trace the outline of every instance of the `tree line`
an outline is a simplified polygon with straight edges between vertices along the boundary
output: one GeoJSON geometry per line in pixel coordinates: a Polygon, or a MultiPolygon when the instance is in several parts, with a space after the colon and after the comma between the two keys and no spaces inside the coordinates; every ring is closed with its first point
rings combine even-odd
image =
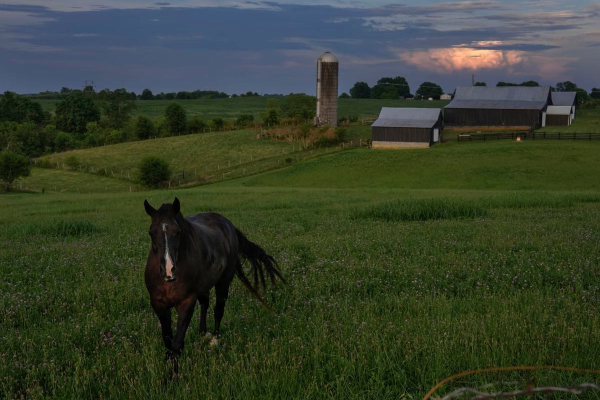
{"type": "MultiPolygon", "coordinates": [[[[260,95],[256,92],[249,91],[244,93],[230,95],[224,92],[213,90],[200,90],[188,91],[170,92],[166,93],[162,92],[155,94],[149,89],[144,89],[139,95],[132,91],[130,92],[124,89],[118,89],[127,93],[127,97],[131,100],[182,100],[205,99],[212,99],[246,97],[286,97],[282,94],[266,94],[260,95]]],[[[45,91],[28,97],[36,99],[63,99],[71,93],[79,90],[62,87],[60,91],[45,91]]],[[[102,97],[112,91],[108,89],[104,89],[98,92],[91,86],[86,86],[81,91],[86,94],[93,94],[102,97]]]]}

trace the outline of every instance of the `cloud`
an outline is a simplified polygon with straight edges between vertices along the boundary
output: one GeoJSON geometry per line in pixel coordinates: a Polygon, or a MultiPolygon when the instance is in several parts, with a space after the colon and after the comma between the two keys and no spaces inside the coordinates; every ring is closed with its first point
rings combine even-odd
{"type": "Polygon", "coordinates": [[[526,55],[520,51],[511,51],[491,50],[471,48],[439,48],[422,51],[402,52],[399,57],[404,61],[421,68],[439,73],[450,73],[463,70],[474,71],[485,69],[500,69],[514,67],[522,63],[526,60],[526,55]]]}

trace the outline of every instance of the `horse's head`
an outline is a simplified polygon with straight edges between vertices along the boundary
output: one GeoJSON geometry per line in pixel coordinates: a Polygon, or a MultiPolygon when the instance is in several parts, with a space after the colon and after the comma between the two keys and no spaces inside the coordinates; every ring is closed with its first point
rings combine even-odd
{"type": "Polygon", "coordinates": [[[182,230],[180,226],[183,219],[180,213],[180,202],[176,197],[173,204],[163,204],[158,210],[154,209],[145,199],[144,205],[146,212],[152,219],[152,221],[149,232],[152,242],[152,250],[156,254],[160,261],[160,274],[163,279],[168,282],[174,281],[177,276],[177,263],[181,242],[182,230]]]}

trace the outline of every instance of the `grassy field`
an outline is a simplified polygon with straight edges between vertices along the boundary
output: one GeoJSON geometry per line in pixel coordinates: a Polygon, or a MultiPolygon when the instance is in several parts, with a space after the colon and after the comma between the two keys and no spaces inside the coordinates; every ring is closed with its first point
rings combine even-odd
{"type": "Polygon", "coordinates": [[[46,192],[67,193],[85,193],[138,191],[140,188],[136,183],[113,178],[109,176],[103,176],[93,175],[83,172],[73,171],[61,169],[55,169],[37,168],[33,167],[29,177],[17,180],[14,186],[18,189],[23,190],[30,190],[40,192],[43,190],[46,192]]]}
{"type": "MultiPolygon", "coordinates": [[[[268,98],[260,97],[250,97],[246,98],[210,99],[184,100],[137,100],[135,115],[145,115],[152,118],[156,118],[164,114],[166,107],[173,101],[183,106],[190,116],[199,116],[205,119],[210,119],[215,117],[236,118],[243,114],[251,114],[258,118],[260,112],[264,111],[267,106],[268,98]]],[[[394,107],[441,108],[449,103],[448,101],[412,101],[368,99],[338,99],[339,117],[343,117],[379,114],[381,107],[394,107]]],[[[45,111],[54,112],[58,100],[35,100],[40,102],[45,111]]],[[[284,100],[280,98],[275,99],[280,105],[284,100]]]]}
{"type": "MultiPolygon", "coordinates": [[[[600,168],[597,143],[523,142],[452,144],[416,151],[345,151],[253,177],[186,190],[137,193],[59,194],[14,194],[0,196],[0,326],[0,390],[8,398],[147,398],[151,399],[284,398],[419,398],[439,380],[463,370],[496,366],[549,364],[598,369],[600,302],[598,243],[600,239],[600,168]],[[142,206],[144,198],[157,206],[178,196],[185,215],[212,210],[224,214],[278,260],[290,286],[270,290],[265,296],[277,311],[265,311],[236,280],[227,303],[220,346],[211,348],[198,333],[198,315],[192,320],[178,378],[170,382],[157,320],[150,307],[142,274],[150,244],[147,231],[150,222],[142,206]]],[[[529,372],[469,376],[441,388],[439,395],[459,387],[497,382],[488,391],[515,389],[534,379],[536,385],[569,385],[598,381],[598,377],[581,373],[529,372]]]]}

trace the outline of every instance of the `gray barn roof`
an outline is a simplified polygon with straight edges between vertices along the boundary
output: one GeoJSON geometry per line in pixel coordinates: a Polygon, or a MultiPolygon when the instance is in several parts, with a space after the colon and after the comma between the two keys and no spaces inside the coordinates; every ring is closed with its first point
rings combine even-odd
{"type": "Polygon", "coordinates": [[[552,104],[556,106],[574,106],[577,93],[578,92],[553,92],[551,93],[552,99],[552,104]]]}
{"type": "Polygon", "coordinates": [[[547,105],[548,97],[550,91],[550,87],[524,87],[520,86],[510,87],[484,87],[469,86],[465,87],[458,87],[456,90],[454,100],[444,108],[500,109],[531,109],[540,110],[547,105]]]}
{"type": "Polygon", "coordinates": [[[548,106],[547,111],[546,110],[547,115],[570,115],[572,112],[572,106],[548,106]]]}
{"type": "Polygon", "coordinates": [[[396,127],[419,128],[433,128],[439,119],[441,113],[441,109],[433,108],[395,108],[383,107],[378,119],[370,126],[375,127],[396,127]]]}

